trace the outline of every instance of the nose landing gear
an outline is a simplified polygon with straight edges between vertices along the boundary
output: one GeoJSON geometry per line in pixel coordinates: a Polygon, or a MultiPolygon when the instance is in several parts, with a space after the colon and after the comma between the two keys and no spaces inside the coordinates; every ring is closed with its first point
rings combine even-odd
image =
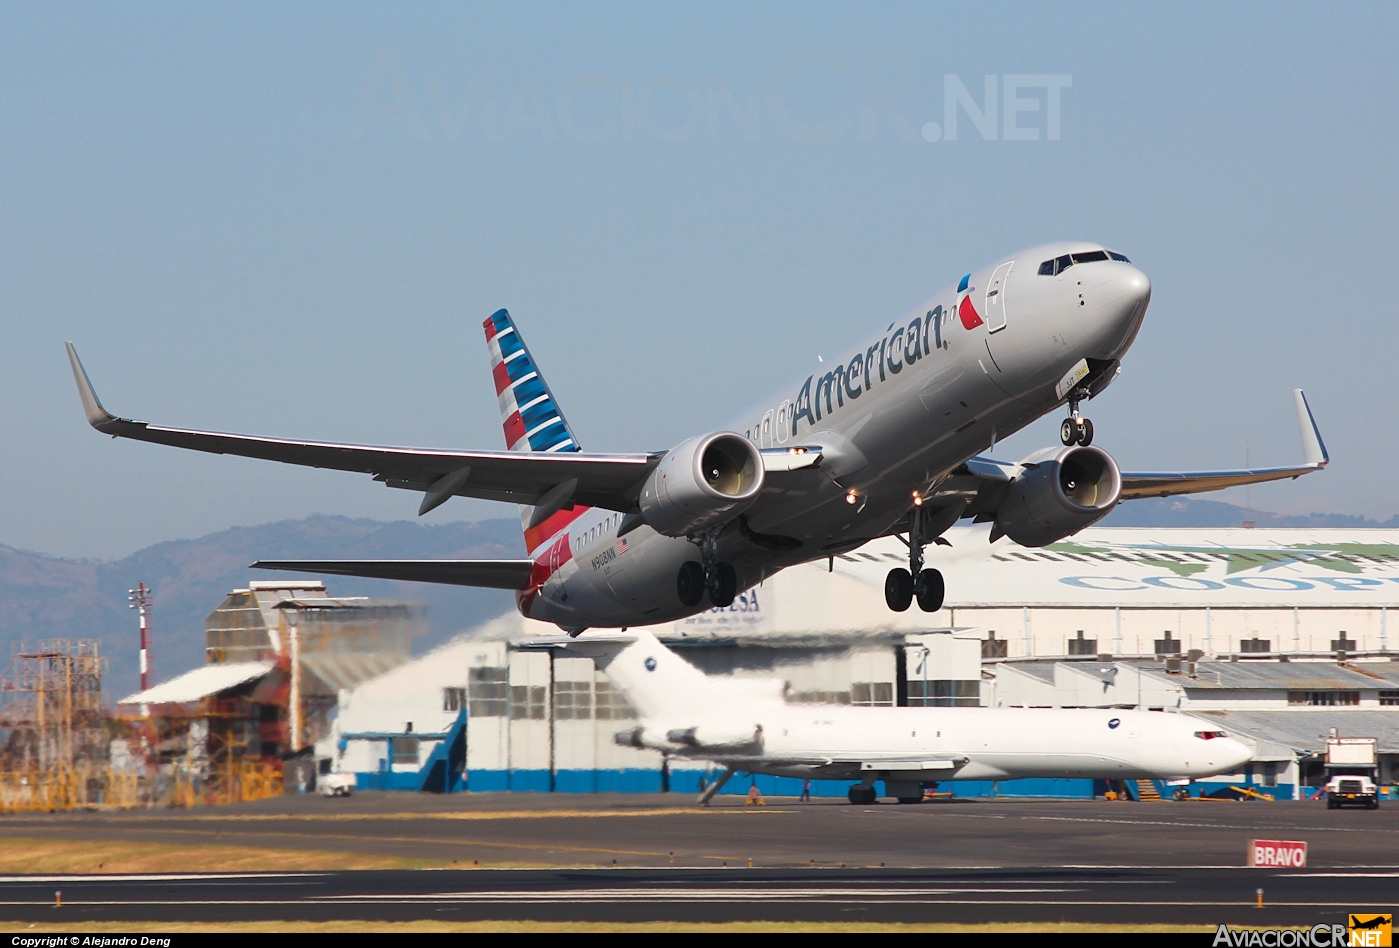
{"type": "Polygon", "coordinates": [[[1081,416],[1079,409],[1082,393],[1076,392],[1069,395],[1070,416],[1062,422],[1060,434],[1062,443],[1067,446],[1076,444],[1087,446],[1092,443],[1094,431],[1092,421],[1081,416]]]}
{"type": "Polygon", "coordinates": [[[910,526],[908,542],[910,561],[909,569],[895,568],[887,574],[885,587],[886,603],[892,611],[906,612],[915,599],[923,612],[935,612],[942,607],[945,595],[945,581],[939,570],[923,568],[923,549],[929,540],[925,534],[925,510],[920,506],[915,506],[910,516],[910,526]]]}

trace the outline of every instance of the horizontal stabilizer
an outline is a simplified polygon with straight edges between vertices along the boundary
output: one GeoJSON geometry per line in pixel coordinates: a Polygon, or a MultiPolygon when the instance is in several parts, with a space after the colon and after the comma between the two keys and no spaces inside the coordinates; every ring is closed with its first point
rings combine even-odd
{"type": "Polygon", "coordinates": [[[529,559],[512,560],[283,560],[259,561],[252,564],[252,568],[375,578],[401,581],[424,582],[479,587],[518,590],[528,586],[533,564],[529,559]]]}

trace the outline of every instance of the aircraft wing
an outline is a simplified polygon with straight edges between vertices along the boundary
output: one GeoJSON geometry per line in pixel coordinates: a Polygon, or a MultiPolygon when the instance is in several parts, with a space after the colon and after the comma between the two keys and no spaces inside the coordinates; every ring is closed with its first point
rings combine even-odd
{"type": "MultiPolygon", "coordinates": [[[[1330,458],[1303,392],[1297,388],[1294,395],[1303,450],[1303,463],[1291,466],[1192,472],[1122,472],[1121,500],[1206,492],[1244,485],[1297,477],[1326,468],[1330,458]]],[[[979,522],[992,519],[1010,481],[1019,472],[1020,464],[981,457],[970,459],[953,472],[938,488],[927,495],[924,502],[934,507],[957,501],[965,505],[960,511],[960,517],[976,516],[979,522]]]]}
{"type": "Polygon", "coordinates": [[[110,414],[100,403],[72,344],[67,342],[67,351],[87,419],[93,428],[105,434],[188,449],[368,474],[391,487],[425,492],[420,515],[455,495],[531,505],[559,497],[559,487],[572,486],[563,501],[625,512],[635,508],[642,483],[659,460],[661,455],[458,451],[300,441],[163,427],[110,414]]]}
{"type": "Polygon", "coordinates": [[[250,564],[252,568],[351,576],[515,590],[524,589],[529,585],[533,562],[527,559],[511,560],[278,560],[260,561],[250,564]]]}
{"type": "Polygon", "coordinates": [[[1212,491],[1231,487],[1297,477],[1327,467],[1329,456],[1303,391],[1296,388],[1294,395],[1303,450],[1303,463],[1292,466],[1206,472],[1122,472],[1122,499],[1128,499],[1212,491]]]}

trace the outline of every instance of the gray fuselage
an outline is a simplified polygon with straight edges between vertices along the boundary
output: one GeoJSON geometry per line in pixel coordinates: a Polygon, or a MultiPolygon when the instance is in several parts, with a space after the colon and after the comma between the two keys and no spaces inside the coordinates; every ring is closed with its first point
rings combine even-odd
{"type": "MultiPolygon", "coordinates": [[[[1140,328],[1150,296],[1150,280],[1128,262],[1112,259],[1076,264],[1057,274],[1040,274],[1040,263],[1069,254],[1101,252],[1101,245],[1073,242],[1041,246],[1003,259],[929,298],[839,355],[822,360],[807,373],[722,426],[764,449],[814,445],[822,450],[821,468],[788,473],[718,536],[718,557],[736,568],[739,590],[746,590],[785,567],[844,552],[887,533],[907,515],[916,492],[926,493],[962,463],[1064,403],[1055,385],[1081,360],[1111,363],[1121,359],[1140,328]]],[[[664,536],[643,525],[618,539],[623,514],[590,508],[541,546],[540,562],[550,574],[537,592],[519,597],[522,613],[569,628],[642,625],[681,619],[709,608],[681,604],[674,577],[683,563],[697,558],[696,544],[689,539],[664,536]]]]}

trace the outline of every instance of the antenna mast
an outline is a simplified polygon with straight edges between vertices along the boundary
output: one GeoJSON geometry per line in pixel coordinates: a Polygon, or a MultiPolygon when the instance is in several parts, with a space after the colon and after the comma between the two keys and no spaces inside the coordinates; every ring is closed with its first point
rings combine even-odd
{"type": "Polygon", "coordinates": [[[152,603],[152,591],[144,586],[144,582],[138,582],[138,587],[129,591],[130,608],[138,610],[140,629],[140,690],[145,691],[150,687],[149,674],[150,670],[149,655],[150,610],[152,603]]]}

